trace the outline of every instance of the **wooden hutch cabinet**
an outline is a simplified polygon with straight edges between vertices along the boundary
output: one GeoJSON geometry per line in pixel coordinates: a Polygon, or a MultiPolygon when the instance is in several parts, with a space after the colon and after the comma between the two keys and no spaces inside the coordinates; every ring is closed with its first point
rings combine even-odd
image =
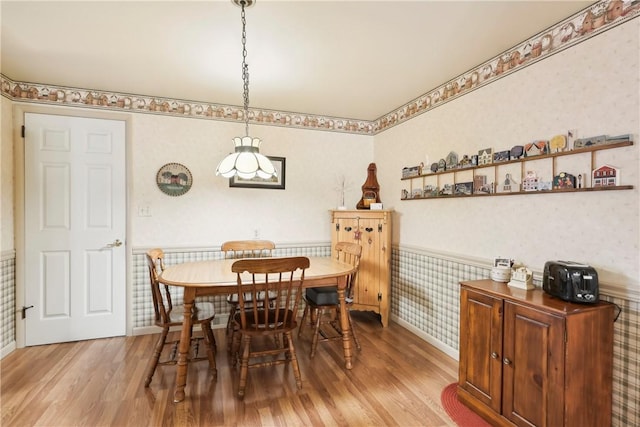
{"type": "Polygon", "coordinates": [[[353,294],[354,301],[352,310],[372,311],[380,314],[382,326],[388,326],[390,303],[390,273],[391,251],[391,210],[332,210],[331,214],[332,224],[332,233],[331,238],[332,252],[335,251],[335,244],[340,241],[357,242],[362,246],[362,253],[358,275],[353,294]]]}
{"type": "Polygon", "coordinates": [[[505,284],[486,280],[461,282],[460,319],[460,348],[458,396],[461,401],[495,425],[505,426],[598,427],[611,425],[612,415],[613,337],[614,305],[604,302],[591,305],[569,303],[550,296],[539,289],[528,291],[511,288],[505,284]]]}

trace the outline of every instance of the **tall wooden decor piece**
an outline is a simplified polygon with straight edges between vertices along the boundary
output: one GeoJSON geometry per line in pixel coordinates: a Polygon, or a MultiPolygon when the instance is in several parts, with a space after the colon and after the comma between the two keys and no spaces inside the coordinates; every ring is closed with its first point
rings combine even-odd
{"type": "Polygon", "coordinates": [[[371,203],[381,203],[379,193],[380,188],[377,179],[376,174],[377,168],[375,163],[370,163],[367,170],[368,171],[367,178],[365,182],[362,186],[362,196],[360,200],[355,207],[358,209],[370,209],[371,203]]]}

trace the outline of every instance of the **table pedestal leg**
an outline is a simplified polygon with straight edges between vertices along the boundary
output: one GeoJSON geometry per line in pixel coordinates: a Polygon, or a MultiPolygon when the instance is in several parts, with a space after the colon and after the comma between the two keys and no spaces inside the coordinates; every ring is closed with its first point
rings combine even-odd
{"type": "Polygon", "coordinates": [[[184,293],[184,311],[182,329],[180,338],[178,359],[176,373],[176,383],[174,393],[174,401],[175,403],[183,401],[185,397],[185,391],[188,363],[188,354],[190,349],[192,325],[192,310],[195,298],[195,290],[192,288],[185,288],[184,293]]]}

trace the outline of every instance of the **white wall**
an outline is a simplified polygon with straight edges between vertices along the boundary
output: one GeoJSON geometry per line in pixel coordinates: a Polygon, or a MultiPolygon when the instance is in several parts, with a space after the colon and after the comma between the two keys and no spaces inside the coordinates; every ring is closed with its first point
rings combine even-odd
{"type": "MultiPolygon", "coordinates": [[[[286,158],[285,190],[265,189],[230,188],[228,180],[215,175],[216,166],[233,148],[232,137],[244,135],[244,125],[203,119],[169,117],[160,115],[102,112],[86,109],[16,103],[19,116],[29,111],[45,114],[58,114],[128,120],[127,136],[129,221],[129,247],[216,247],[228,239],[253,239],[257,230],[260,238],[273,240],[277,243],[329,242],[330,209],[337,208],[339,201],[337,190],[340,176],[344,176],[348,185],[345,201],[347,207],[354,208],[361,195],[360,188],[367,178],[367,168],[373,157],[373,136],[256,125],[250,127],[250,134],[263,140],[261,154],[286,158]],[[161,192],[156,184],[156,175],[161,166],[173,162],[182,163],[192,172],[193,187],[183,196],[171,197],[161,192]],[[139,207],[148,207],[151,216],[138,216],[139,207]]],[[[12,102],[2,97],[2,201],[2,250],[15,249],[14,238],[13,197],[12,102]]],[[[23,119],[17,118],[16,133],[23,119]]]]}
{"type": "Polygon", "coordinates": [[[139,114],[135,114],[132,121],[132,161],[133,169],[131,201],[132,222],[131,245],[135,247],[161,246],[166,247],[218,247],[224,240],[254,238],[257,229],[260,238],[273,240],[279,243],[321,241],[329,241],[329,211],[338,205],[338,177],[344,175],[351,188],[346,195],[346,205],[353,209],[361,196],[360,188],[367,176],[367,167],[373,157],[373,137],[268,126],[250,126],[249,134],[262,139],[261,154],[286,158],[286,190],[264,189],[230,188],[226,179],[214,175],[218,162],[233,150],[232,137],[244,135],[244,126],[240,124],[139,114]],[[161,166],[170,162],[183,163],[193,174],[193,186],[184,196],[171,197],[162,193],[155,184],[156,173],[161,166]],[[140,206],[149,206],[151,217],[138,217],[137,213],[140,206]]]}
{"type": "MultiPolygon", "coordinates": [[[[376,161],[384,206],[397,209],[393,243],[488,259],[497,256],[511,256],[539,271],[548,259],[573,259],[593,264],[608,282],[638,288],[639,267],[638,146],[598,153],[598,163],[609,163],[622,168],[622,182],[636,187],[629,191],[399,202],[401,189],[407,185],[400,180],[402,167],[443,158],[450,151],[470,155],[485,147],[504,149],[539,138],[545,138],[576,128],[581,136],[630,133],[639,138],[638,34],[640,23],[637,18],[372,137],[266,126],[251,126],[251,133],[263,139],[262,153],[287,158],[286,191],[229,188],[226,180],[214,176],[215,165],[232,149],[231,138],[244,132],[241,124],[143,114],[130,115],[130,246],[215,246],[230,238],[253,238],[256,228],[261,236],[281,242],[328,241],[329,227],[327,210],[337,205],[337,176],[345,174],[350,185],[346,206],[353,207],[359,198],[369,161],[376,161]],[[155,175],[159,167],[168,162],[182,162],[192,171],[195,186],[183,197],[168,197],[155,186],[155,175]],[[137,217],[139,206],[149,206],[152,217],[137,217]]],[[[6,157],[11,150],[10,102],[2,97],[2,195],[9,191],[12,168],[6,157]]],[[[2,203],[2,249],[13,249],[13,209],[2,203]]],[[[73,109],[81,116],[83,109],[73,109]]]]}
{"type": "MultiPolygon", "coordinates": [[[[602,281],[638,292],[639,280],[639,152],[637,143],[640,132],[639,38],[640,20],[636,19],[441,106],[375,136],[375,160],[378,166],[378,179],[383,189],[383,201],[398,211],[393,243],[487,259],[510,256],[540,272],[546,260],[567,259],[589,263],[596,268],[602,281]],[[630,147],[598,152],[597,165],[608,163],[622,169],[622,184],[635,185],[633,190],[623,191],[457,199],[400,201],[400,192],[409,182],[400,180],[402,167],[416,165],[423,161],[435,162],[454,150],[460,157],[490,146],[499,151],[540,139],[547,139],[570,129],[578,129],[579,136],[632,134],[637,144],[630,147]]],[[[558,168],[577,174],[567,157],[558,160],[558,168]]]]}
{"type": "Polygon", "coordinates": [[[13,187],[14,183],[13,176],[13,151],[12,132],[13,128],[12,123],[12,102],[0,96],[1,120],[0,124],[1,129],[0,166],[0,235],[0,255],[7,251],[14,251],[14,226],[13,203],[13,187]]]}

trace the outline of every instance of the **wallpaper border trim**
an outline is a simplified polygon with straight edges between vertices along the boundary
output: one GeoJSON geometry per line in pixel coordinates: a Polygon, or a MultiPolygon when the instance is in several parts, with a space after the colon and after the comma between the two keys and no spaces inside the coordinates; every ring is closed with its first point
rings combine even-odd
{"type": "MultiPolygon", "coordinates": [[[[368,135],[374,135],[519,70],[621,24],[640,16],[640,1],[601,0],[472,69],[452,79],[373,121],[262,109],[249,109],[249,122],[255,124],[368,135]]],[[[242,107],[220,104],[77,88],[36,83],[15,81],[0,73],[0,92],[4,97],[16,101],[154,114],[223,121],[244,122],[242,107]]]]}

